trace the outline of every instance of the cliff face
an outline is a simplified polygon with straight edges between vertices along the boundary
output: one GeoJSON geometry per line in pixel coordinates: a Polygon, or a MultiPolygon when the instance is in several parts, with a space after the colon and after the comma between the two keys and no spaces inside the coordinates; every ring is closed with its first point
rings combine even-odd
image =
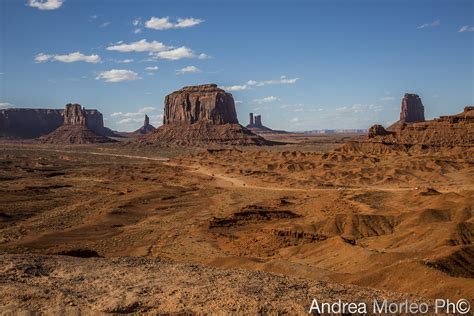
{"type": "Polygon", "coordinates": [[[238,124],[234,101],[232,95],[219,88],[214,84],[207,84],[198,86],[185,87],[166,96],[165,99],[163,124],[192,124],[200,122],[215,124],[238,124]]]}
{"type": "Polygon", "coordinates": [[[465,146],[471,147],[474,146],[474,106],[466,106],[463,112],[455,115],[445,116],[432,120],[420,122],[400,124],[398,128],[392,132],[386,133],[381,126],[371,128],[369,135],[373,142],[379,142],[392,145],[406,145],[411,146],[416,145],[420,145],[428,147],[442,147],[465,146]]]}
{"type": "MultiPolygon", "coordinates": [[[[63,116],[65,110],[59,109],[35,109],[13,108],[0,110],[0,137],[32,139],[50,133],[62,125],[65,117],[63,116]]],[[[82,120],[86,119],[87,127],[99,134],[106,136],[113,136],[113,132],[104,126],[102,113],[97,110],[88,110],[82,109],[83,114],[76,113],[76,109],[71,108],[70,111],[76,114],[70,123],[82,116],[82,120]]],[[[66,117],[71,117],[68,113],[66,117]]]]}
{"type": "Polygon", "coordinates": [[[234,101],[232,95],[219,88],[214,84],[208,84],[199,86],[185,87],[165,97],[164,106],[164,116],[163,125],[137,140],[138,144],[148,146],[206,146],[210,144],[239,145],[262,145],[270,143],[263,138],[238,124],[234,101]]]}
{"type": "Polygon", "coordinates": [[[85,109],[82,108],[81,105],[77,104],[67,104],[64,111],[63,112],[64,121],[63,125],[69,125],[74,126],[78,125],[82,126],[86,126],[86,116],[85,109]]]}
{"type": "Polygon", "coordinates": [[[106,137],[90,128],[89,118],[93,117],[92,126],[98,122],[96,121],[103,117],[97,118],[97,111],[92,113],[92,115],[88,115],[87,111],[78,104],[67,104],[63,112],[63,124],[52,132],[39,138],[38,141],[42,143],[57,144],[79,144],[102,143],[113,142],[113,140],[106,137]]]}
{"type": "Polygon", "coordinates": [[[25,138],[35,138],[50,132],[62,125],[63,121],[62,110],[50,109],[26,109],[15,108],[11,109],[6,109],[0,110],[0,137],[25,138]]]}
{"type": "Polygon", "coordinates": [[[421,122],[425,121],[424,111],[424,107],[422,103],[421,98],[416,94],[406,93],[402,99],[402,103],[400,117],[400,121],[408,123],[417,122],[421,122]]]}

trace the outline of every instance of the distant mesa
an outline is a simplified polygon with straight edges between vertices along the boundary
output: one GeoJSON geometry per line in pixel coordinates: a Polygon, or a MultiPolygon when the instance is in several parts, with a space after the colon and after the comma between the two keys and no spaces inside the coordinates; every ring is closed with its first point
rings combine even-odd
{"type": "Polygon", "coordinates": [[[474,146],[474,106],[466,106],[463,112],[455,115],[443,116],[433,120],[425,121],[424,108],[421,99],[418,95],[406,93],[403,98],[401,107],[400,120],[393,124],[387,129],[380,125],[374,125],[369,129],[368,138],[371,142],[376,142],[391,145],[401,145],[410,147],[416,145],[428,148],[464,146],[474,146]]]}
{"type": "Polygon", "coordinates": [[[155,130],[156,128],[152,125],[150,124],[149,117],[145,114],[144,125],[132,133],[138,135],[144,135],[149,133],[155,130]]]}
{"type": "Polygon", "coordinates": [[[37,139],[39,142],[47,144],[83,144],[116,142],[112,139],[94,132],[89,126],[97,122],[88,122],[89,119],[86,111],[80,104],[67,104],[62,114],[63,118],[63,124],[52,132],[37,139]]]}
{"type": "Polygon", "coordinates": [[[270,144],[266,140],[240,125],[237,118],[233,96],[221,89],[215,83],[202,85],[185,87],[166,96],[164,103],[164,110],[163,125],[135,141],[140,144],[164,146],[174,145],[181,146],[191,146],[211,144],[242,145],[259,145],[270,144]]]}
{"type": "MultiPolygon", "coordinates": [[[[63,109],[43,109],[21,108],[0,109],[0,137],[19,139],[34,139],[52,132],[63,125],[64,122],[63,109]]],[[[104,125],[103,115],[98,110],[92,109],[84,109],[84,114],[86,122],[86,126],[95,133],[107,137],[118,137],[118,135],[104,125]]]]}

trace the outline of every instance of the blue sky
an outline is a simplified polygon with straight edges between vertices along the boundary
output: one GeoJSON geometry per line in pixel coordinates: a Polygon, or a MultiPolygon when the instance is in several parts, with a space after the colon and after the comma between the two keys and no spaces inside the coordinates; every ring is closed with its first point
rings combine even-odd
{"type": "Polygon", "coordinates": [[[224,1],[58,0],[0,0],[0,107],[62,108],[66,103],[77,102],[88,108],[98,108],[104,115],[107,126],[124,132],[140,127],[145,112],[151,116],[153,125],[160,125],[164,96],[186,85],[215,83],[233,93],[240,122],[245,126],[249,112],[261,114],[263,123],[271,128],[295,130],[350,128],[366,128],[375,123],[386,125],[398,119],[402,95],[407,91],[421,95],[427,118],[460,112],[465,105],[474,104],[474,0],[414,0],[254,1],[224,1]]]}

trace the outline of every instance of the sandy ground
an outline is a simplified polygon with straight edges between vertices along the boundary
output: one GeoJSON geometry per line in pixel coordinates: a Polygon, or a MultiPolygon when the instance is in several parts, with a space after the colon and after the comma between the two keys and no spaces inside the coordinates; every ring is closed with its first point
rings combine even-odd
{"type": "Polygon", "coordinates": [[[0,301],[4,303],[3,312],[17,314],[21,312],[34,310],[48,315],[114,313],[177,313],[186,314],[203,313],[270,314],[307,314],[313,299],[330,302],[340,300],[371,303],[374,297],[393,302],[400,302],[407,300],[414,302],[424,302],[415,296],[337,284],[332,282],[305,280],[255,271],[212,268],[194,264],[178,264],[157,259],[153,260],[133,257],[107,259],[58,256],[0,255],[0,301]]]}
{"type": "MultiPolygon", "coordinates": [[[[0,285],[9,289],[20,285],[33,294],[24,298],[12,295],[0,296],[0,305],[34,310],[54,302],[55,306],[69,306],[59,293],[74,293],[82,288],[81,283],[70,284],[56,279],[56,274],[41,275],[42,282],[29,275],[19,276],[21,264],[45,264],[65,278],[73,278],[73,270],[60,270],[71,264],[83,278],[105,279],[115,265],[118,273],[129,274],[125,266],[129,259],[137,269],[163,262],[177,270],[194,265],[207,273],[226,273],[239,279],[236,286],[244,287],[253,271],[265,271],[261,276],[304,280],[305,284],[342,284],[349,296],[378,290],[429,298],[474,299],[473,198],[474,168],[472,151],[464,149],[426,153],[401,153],[393,152],[365,153],[355,150],[299,151],[297,147],[209,150],[182,153],[129,151],[120,147],[33,147],[27,144],[3,146],[0,152],[0,242],[1,260],[9,267],[0,285]],[[104,257],[85,259],[54,255],[63,254],[81,256],[85,253],[104,257]],[[54,283],[56,292],[37,294],[54,283]]],[[[179,292],[168,301],[165,294],[155,292],[152,297],[165,305],[152,304],[140,299],[131,311],[201,311],[257,311],[268,298],[273,302],[268,311],[284,310],[285,305],[303,311],[307,299],[288,299],[295,296],[310,297],[312,292],[285,292],[277,298],[263,295],[243,310],[236,306],[250,294],[233,288],[235,299],[225,301],[218,293],[226,293],[223,289],[205,294],[202,304],[174,309],[176,296],[186,295],[188,287],[177,281],[169,286],[179,292]],[[213,297],[220,303],[212,305],[209,299],[213,297]]],[[[97,301],[88,303],[93,291],[79,299],[71,294],[72,304],[95,311],[111,312],[125,301],[112,299],[116,290],[112,283],[97,301]],[[107,309],[107,296],[112,305],[107,309]]],[[[205,281],[192,275],[189,279],[193,286],[205,281]]],[[[126,298],[126,290],[120,291],[116,297],[126,298]]]]}

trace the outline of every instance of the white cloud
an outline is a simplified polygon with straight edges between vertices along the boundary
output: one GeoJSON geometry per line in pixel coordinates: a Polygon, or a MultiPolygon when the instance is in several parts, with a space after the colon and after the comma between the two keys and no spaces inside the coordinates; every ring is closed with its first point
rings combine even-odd
{"type": "Polygon", "coordinates": [[[210,56],[204,53],[200,53],[202,54],[199,54],[198,59],[204,60],[202,59],[207,59],[211,58],[210,56]]]}
{"type": "Polygon", "coordinates": [[[81,61],[91,63],[96,63],[100,62],[101,59],[100,59],[99,55],[85,55],[79,52],[76,52],[65,55],[57,55],[53,56],[53,60],[62,62],[66,63],[79,62],[81,61]]]}
{"type": "Polygon", "coordinates": [[[269,97],[265,97],[261,99],[256,99],[252,101],[259,104],[268,103],[274,102],[280,100],[280,99],[274,96],[267,96],[269,97]]]}
{"type": "Polygon", "coordinates": [[[148,71],[158,71],[159,69],[159,67],[157,66],[149,66],[151,67],[146,67],[145,70],[148,71]]]}
{"type": "Polygon", "coordinates": [[[138,76],[138,74],[130,70],[118,69],[112,69],[112,70],[100,72],[96,77],[95,79],[98,80],[102,79],[106,82],[116,83],[118,82],[131,81],[140,79],[142,78],[138,76]]]}
{"type": "Polygon", "coordinates": [[[40,63],[42,63],[48,61],[57,61],[67,63],[80,62],[97,63],[101,61],[101,59],[99,55],[85,55],[79,52],[75,52],[70,54],[62,55],[50,55],[42,53],[38,54],[35,58],[35,62],[40,63]]]}
{"type": "Polygon", "coordinates": [[[151,112],[156,110],[156,108],[151,106],[147,106],[149,107],[144,107],[138,110],[140,111],[137,112],[142,113],[151,112]]]}
{"type": "Polygon", "coordinates": [[[232,91],[237,91],[246,90],[253,86],[259,87],[267,85],[286,84],[292,84],[296,83],[299,79],[300,78],[288,78],[284,75],[279,78],[280,79],[267,80],[263,81],[249,80],[244,84],[240,85],[225,86],[221,87],[222,89],[232,91]]]}
{"type": "Polygon", "coordinates": [[[179,75],[185,74],[188,73],[197,73],[202,71],[198,68],[194,66],[188,66],[181,69],[177,70],[176,69],[176,74],[179,75]]]}
{"type": "Polygon", "coordinates": [[[231,86],[221,86],[220,88],[227,91],[239,91],[246,90],[248,88],[247,85],[235,85],[231,86]]]}
{"type": "Polygon", "coordinates": [[[390,101],[395,100],[395,97],[391,96],[386,96],[379,99],[382,101],[390,101]]]}
{"type": "Polygon", "coordinates": [[[40,53],[36,55],[34,60],[35,60],[36,63],[42,63],[47,61],[50,60],[52,56],[51,55],[43,54],[45,53],[40,53]]]}
{"type": "Polygon", "coordinates": [[[204,22],[204,20],[191,18],[178,18],[178,22],[179,23],[175,24],[175,28],[185,28],[195,26],[203,22],[204,22]]]}
{"type": "Polygon", "coordinates": [[[110,51],[127,52],[160,52],[164,51],[168,49],[168,47],[162,43],[157,41],[148,42],[146,39],[142,39],[142,40],[130,43],[131,44],[125,44],[121,43],[117,45],[113,45],[106,48],[110,51]]]}
{"type": "Polygon", "coordinates": [[[117,124],[121,125],[125,125],[129,124],[136,123],[143,121],[143,119],[141,118],[126,118],[124,119],[123,119],[117,122],[117,124]]]}
{"type": "Polygon", "coordinates": [[[246,83],[249,85],[262,86],[266,85],[283,84],[294,84],[300,78],[292,78],[290,79],[288,78],[284,75],[282,75],[279,79],[273,80],[258,81],[252,80],[250,80],[246,83]]]}
{"type": "Polygon", "coordinates": [[[0,109],[14,108],[12,107],[14,107],[11,103],[5,102],[0,102],[0,109]]]}
{"type": "Polygon", "coordinates": [[[53,10],[57,9],[61,7],[64,1],[65,0],[29,0],[28,2],[28,6],[37,8],[40,10],[53,10]]]}
{"type": "Polygon", "coordinates": [[[346,106],[340,107],[336,109],[337,112],[348,113],[360,113],[375,112],[379,112],[382,110],[382,106],[378,105],[370,104],[354,104],[351,106],[346,106]]]}
{"type": "Polygon", "coordinates": [[[112,23],[110,22],[105,22],[100,25],[98,26],[102,28],[103,28],[108,26],[112,23]]]}
{"type": "Polygon", "coordinates": [[[199,24],[204,21],[200,19],[188,18],[177,18],[177,22],[173,23],[169,17],[164,17],[160,18],[156,17],[152,17],[147,21],[145,23],[145,27],[157,30],[164,30],[171,29],[186,28],[194,26],[199,24]]]}
{"type": "Polygon", "coordinates": [[[439,26],[441,24],[440,21],[441,20],[436,20],[430,23],[425,23],[417,27],[417,29],[422,29],[426,28],[439,26]]]}
{"type": "Polygon", "coordinates": [[[193,51],[190,49],[184,46],[181,47],[165,51],[158,52],[158,53],[153,56],[156,58],[158,58],[172,60],[178,60],[184,58],[194,58],[196,57],[193,51]]]}
{"type": "Polygon", "coordinates": [[[146,113],[148,113],[156,111],[156,107],[148,106],[146,107],[141,108],[135,112],[126,112],[128,113],[118,112],[113,113],[109,116],[114,117],[128,117],[126,118],[135,117],[141,117],[146,113]]]}
{"type": "Polygon", "coordinates": [[[132,21],[133,26],[137,26],[141,25],[141,19],[139,18],[135,19],[132,21]]]}
{"type": "Polygon", "coordinates": [[[135,34],[139,34],[143,31],[139,28],[135,28],[137,29],[134,29],[133,33],[135,34]]]}
{"type": "Polygon", "coordinates": [[[121,64],[131,63],[135,60],[133,59],[125,59],[121,60],[116,60],[117,63],[123,63],[121,64]]]}
{"type": "Polygon", "coordinates": [[[299,118],[295,117],[296,118],[292,118],[290,121],[290,123],[295,123],[299,122],[299,118]]]}
{"type": "Polygon", "coordinates": [[[474,26],[465,25],[461,27],[458,32],[474,32],[474,26]]]}

